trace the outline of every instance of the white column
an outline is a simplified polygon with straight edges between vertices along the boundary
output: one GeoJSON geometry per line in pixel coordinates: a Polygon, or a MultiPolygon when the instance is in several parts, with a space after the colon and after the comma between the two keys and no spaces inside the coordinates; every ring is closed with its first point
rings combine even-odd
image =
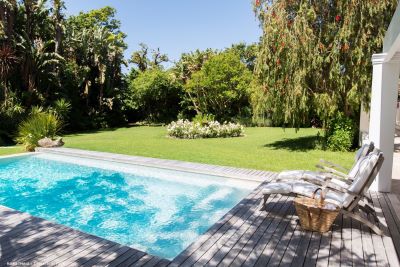
{"type": "Polygon", "coordinates": [[[397,100],[397,92],[400,70],[400,53],[396,53],[390,60],[386,59],[387,54],[375,54],[372,56],[373,70],[372,89],[370,112],[369,138],[374,142],[376,147],[380,149],[384,154],[384,162],[378,175],[374,183],[371,188],[373,190],[383,192],[390,192],[391,188],[394,144],[395,119],[397,100]]]}

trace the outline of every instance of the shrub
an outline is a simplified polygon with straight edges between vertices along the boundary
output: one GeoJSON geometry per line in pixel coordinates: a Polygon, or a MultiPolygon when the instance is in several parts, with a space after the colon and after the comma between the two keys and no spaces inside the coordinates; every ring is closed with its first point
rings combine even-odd
{"type": "Polygon", "coordinates": [[[58,116],[60,118],[64,120],[64,121],[67,120],[72,107],[70,102],[62,98],[60,99],[55,101],[52,106],[49,110],[51,112],[58,116]]]}
{"type": "Polygon", "coordinates": [[[331,121],[328,128],[327,133],[327,146],[329,150],[336,151],[349,151],[352,147],[355,134],[355,131],[353,123],[351,119],[345,116],[341,113],[339,113],[336,118],[331,121]]]}
{"type": "Polygon", "coordinates": [[[243,125],[232,123],[227,123],[225,122],[222,124],[217,121],[213,121],[203,125],[197,122],[191,122],[187,120],[177,120],[179,121],[170,123],[167,127],[168,136],[184,139],[209,138],[213,138],[224,137],[222,138],[231,137],[238,137],[243,135],[244,129],[243,125]]]}
{"type": "Polygon", "coordinates": [[[211,122],[215,121],[215,116],[211,114],[197,114],[193,119],[192,121],[195,123],[198,123],[203,126],[204,125],[206,125],[211,122]]]}
{"type": "Polygon", "coordinates": [[[23,107],[19,102],[15,95],[11,95],[10,97],[0,104],[0,141],[0,145],[12,144],[14,135],[17,129],[17,125],[21,122],[25,113],[25,109],[23,107]]]}
{"type": "Polygon", "coordinates": [[[18,130],[16,141],[19,143],[24,145],[27,151],[33,151],[37,144],[40,139],[47,137],[53,139],[61,129],[62,124],[60,119],[57,116],[50,112],[45,112],[39,109],[36,109],[29,115],[30,116],[19,125],[18,130]]]}

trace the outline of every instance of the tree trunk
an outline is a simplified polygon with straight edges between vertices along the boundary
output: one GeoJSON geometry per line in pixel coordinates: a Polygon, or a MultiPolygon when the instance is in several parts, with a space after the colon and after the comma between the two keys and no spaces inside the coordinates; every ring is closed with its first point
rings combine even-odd
{"type": "Polygon", "coordinates": [[[54,15],[53,13],[54,18],[55,36],[55,53],[60,54],[62,53],[62,43],[63,37],[62,20],[63,20],[62,16],[61,11],[63,7],[63,2],[60,0],[55,0],[53,1],[54,15]]]}
{"type": "Polygon", "coordinates": [[[30,41],[31,41],[34,39],[33,24],[32,18],[34,1],[36,0],[24,0],[25,13],[26,17],[26,23],[25,30],[28,36],[30,41]]]}
{"type": "Polygon", "coordinates": [[[16,1],[14,0],[10,0],[10,3],[12,7],[7,6],[2,2],[0,2],[0,19],[2,24],[5,37],[5,42],[10,45],[14,37],[14,25],[16,13],[16,1]]]}

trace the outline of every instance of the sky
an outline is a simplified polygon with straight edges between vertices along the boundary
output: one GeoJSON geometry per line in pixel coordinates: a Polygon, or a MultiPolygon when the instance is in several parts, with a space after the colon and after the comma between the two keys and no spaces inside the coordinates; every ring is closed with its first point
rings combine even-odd
{"type": "Polygon", "coordinates": [[[130,57],[131,53],[139,48],[138,44],[143,42],[151,48],[160,48],[161,52],[166,53],[172,62],[178,60],[183,52],[188,52],[198,49],[204,49],[208,48],[221,49],[229,47],[234,43],[244,42],[249,43],[257,42],[261,34],[258,22],[253,12],[251,0],[151,0],[65,0],[67,15],[75,15],[82,11],[100,8],[108,5],[117,9],[116,17],[121,21],[122,29],[127,35],[128,49],[125,54],[126,58],[130,57]]]}

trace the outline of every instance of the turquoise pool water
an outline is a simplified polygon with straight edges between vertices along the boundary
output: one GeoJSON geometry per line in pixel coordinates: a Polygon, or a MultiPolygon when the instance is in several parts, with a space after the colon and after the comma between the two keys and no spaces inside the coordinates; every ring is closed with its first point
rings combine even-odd
{"type": "Polygon", "coordinates": [[[172,259],[203,233],[251,191],[250,187],[235,185],[232,181],[218,177],[117,163],[43,154],[0,159],[0,204],[21,211],[123,244],[131,246],[161,257],[172,259]]]}

